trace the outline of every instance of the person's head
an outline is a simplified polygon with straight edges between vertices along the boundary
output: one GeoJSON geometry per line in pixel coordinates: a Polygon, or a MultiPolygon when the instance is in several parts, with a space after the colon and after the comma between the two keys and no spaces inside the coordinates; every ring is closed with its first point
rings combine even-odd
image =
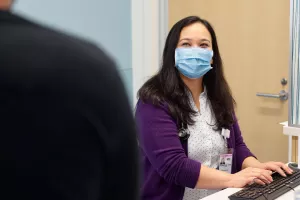
{"type": "Polygon", "coordinates": [[[225,128],[229,128],[233,121],[234,105],[235,103],[227,83],[224,77],[222,61],[219,50],[216,35],[213,28],[209,23],[209,22],[196,16],[190,16],[179,21],[173,26],[168,35],[163,53],[162,66],[159,72],[144,85],[140,90],[138,95],[142,101],[150,101],[156,105],[163,103],[167,103],[169,107],[170,113],[175,119],[188,124],[193,124],[192,116],[195,112],[193,110],[186,92],[188,89],[183,80],[183,76],[175,66],[175,49],[182,47],[186,48],[197,47],[213,50],[213,56],[211,61],[210,61],[212,69],[203,76],[203,84],[206,89],[208,98],[211,104],[213,112],[216,118],[216,125],[218,129],[225,128]]]}
{"type": "Polygon", "coordinates": [[[10,9],[12,5],[14,0],[0,0],[0,10],[9,10],[10,9]]]}

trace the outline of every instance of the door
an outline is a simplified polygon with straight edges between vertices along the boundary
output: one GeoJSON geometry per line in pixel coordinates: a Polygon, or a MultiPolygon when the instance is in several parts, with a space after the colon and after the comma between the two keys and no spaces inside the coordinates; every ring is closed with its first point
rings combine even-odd
{"type": "Polygon", "coordinates": [[[224,68],[225,74],[237,103],[237,108],[236,110],[243,136],[247,145],[260,161],[269,161],[273,160],[287,162],[288,160],[288,138],[282,134],[282,126],[277,123],[287,121],[288,115],[288,101],[282,101],[276,98],[268,98],[255,96],[257,92],[277,94],[282,90],[288,91],[287,85],[283,86],[281,83],[281,78],[288,78],[289,60],[289,1],[259,0],[232,0],[228,1],[220,0],[169,0],[169,25],[170,27],[180,19],[190,15],[196,15],[208,20],[214,27],[217,35],[221,54],[224,62],[224,68]]]}

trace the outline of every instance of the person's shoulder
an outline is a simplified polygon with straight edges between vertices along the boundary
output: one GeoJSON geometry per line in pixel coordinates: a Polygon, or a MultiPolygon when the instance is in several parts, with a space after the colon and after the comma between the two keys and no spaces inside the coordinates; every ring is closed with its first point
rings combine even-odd
{"type": "Polygon", "coordinates": [[[54,48],[58,51],[65,53],[66,51],[72,53],[73,55],[80,55],[80,57],[76,57],[74,56],[73,59],[84,59],[84,60],[88,58],[93,60],[94,59],[98,61],[105,62],[113,62],[112,60],[107,54],[100,46],[100,48],[96,45],[90,41],[86,39],[80,38],[77,36],[68,34],[47,28],[43,27],[40,31],[41,43],[46,38],[50,37],[49,43],[44,46],[47,48],[49,44],[50,46],[53,45],[53,49],[54,48]]]}
{"type": "Polygon", "coordinates": [[[38,50],[45,53],[38,56],[50,58],[50,61],[58,61],[67,59],[71,57],[74,60],[90,60],[90,62],[86,62],[91,64],[95,61],[105,64],[109,63],[113,63],[112,59],[100,48],[85,38],[81,38],[70,33],[66,33],[60,30],[42,25],[22,18],[19,18],[24,20],[20,23],[17,23],[9,26],[6,31],[16,33],[7,36],[7,39],[17,47],[22,45],[22,49],[27,48],[29,57],[31,52],[38,50]]]}
{"type": "Polygon", "coordinates": [[[154,103],[149,100],[145,100],[139,99],[136,105],[136,116],[154,116],[158,117],[159,115],[168,114],[168,105],[166,102],[162,102],[157,104],[154,103]]]}
{"type": "Polygon", "coordinates": [[[139,100],[136,107],[135,118],[137,125],[137,126],[140,130],[142,132],[146,129],[150,128],[153,124],[153,126],[159,125],[161,128],[165,127],[169,127],[176,128],[177,124],[176,119],[173,118],[170,113],[168,109],[168,105],[165,102],[158,105],[153,104],[152,102],[139,100]]]}
{"type": "Polygon", "coordinates": [[[24,76],[20,81],[27,83],[29,79],[32,84],[39,85],[43,84],[55,91],[59,92],[67,98],[67,94],[77,95],[81,95],[83,99],[85,95],[91,97],[97,95],[103,99],[110,95],[102,95],[106,91],[115,91],[116,94],[124,94],[119,90],[123,90],[121,79],[118,73],[115,62],[102,50],[95,45],[88,41],[41,25],[28,22],[18,21],[18,23],[8,23],[1,29],[0,36],[3,40],[0,40],[0,51],[3,50],[2,56],[5,60],[7,70],[5,72],[16,78],[15,74],[22,70],[24,75],[26,72],[30,78],[24,76]]]}

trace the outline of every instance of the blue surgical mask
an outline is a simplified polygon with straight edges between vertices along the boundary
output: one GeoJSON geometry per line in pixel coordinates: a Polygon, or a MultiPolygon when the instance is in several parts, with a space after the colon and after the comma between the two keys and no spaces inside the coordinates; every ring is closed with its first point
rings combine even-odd
{"type": "Polygon", "coordinates": [[[210,63],[213,56],[213,51],[211,50],[197,47],[191,48],[180,48],[182,47],[175,49],[175,65],[179,71],[181,73],[185,76],[192,79],[196,79],[201,77],[205,75],[208,71],[212,69],[211,65],[210,63]]]}

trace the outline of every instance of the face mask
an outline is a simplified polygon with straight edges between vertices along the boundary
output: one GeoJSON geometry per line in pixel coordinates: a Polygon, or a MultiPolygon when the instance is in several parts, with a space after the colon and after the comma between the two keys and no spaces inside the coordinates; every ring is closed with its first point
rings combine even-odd
{"type": "Polygon", "coordinates": [[[175,65],[179,71],[181,73],[185,76],[192,79],[196,79],[201,77],[205,75],[208,71],[212,69],[211,65],[210,63],[213,56],[213,51],[208,49],[201,48],[195,47],[197,48],[177,48],[175,51],[175,65]]]}

